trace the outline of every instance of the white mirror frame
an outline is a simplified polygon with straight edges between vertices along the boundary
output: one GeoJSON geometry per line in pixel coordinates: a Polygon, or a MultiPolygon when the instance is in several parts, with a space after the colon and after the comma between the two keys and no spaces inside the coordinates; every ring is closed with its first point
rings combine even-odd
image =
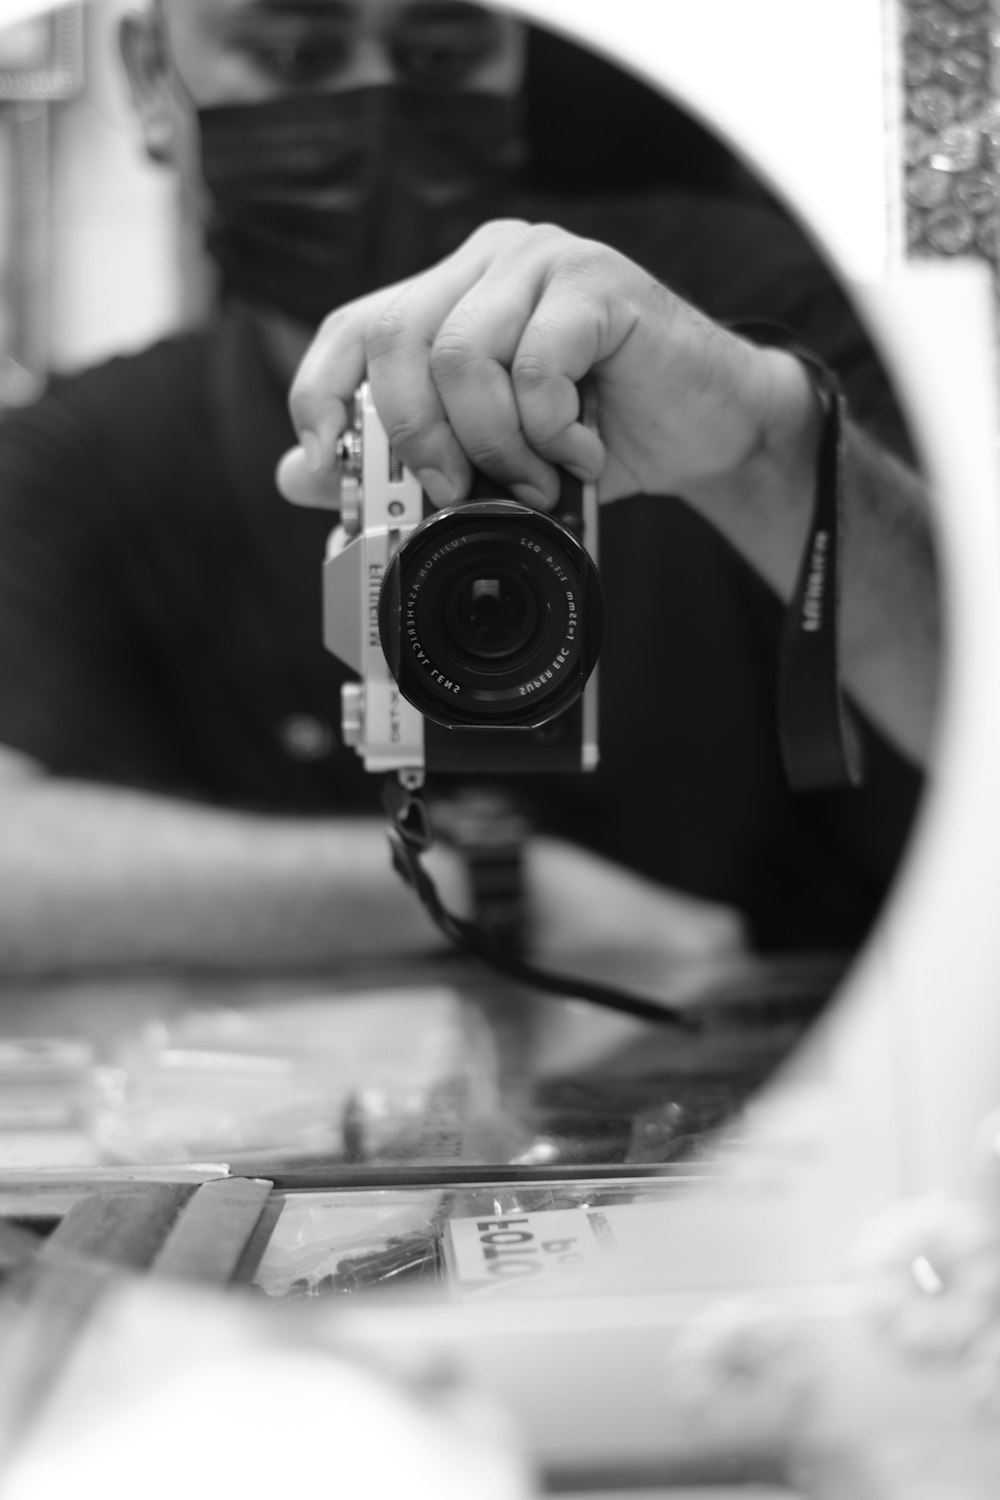
{"type": "MultiPolygon", "coordinates": [[[[894,10],[879,0],[518,0],[518,12],[561,29],[668,91],[742,150],[753,168],[794,205],[859,292],[920,438],[937,505],[941,561],[948,608],[944,700],[931,784],[904,869],[874,938],[861,956],[832,1014],[755,1108],[748,1137],[700,1220],[703,1232],[729,1248],[732,1288],[767,1282],[800,1281],[806,1254],[825,1233],[835,1273],[843,1239],[882,1202],[935,1189],[960,1194],[980,1192],[989,1174],[973,1150],[977,1128],[1000,1100],[1000,696],[1000,483],[990,286],[980,267],[958,264],[906,267],[899,254],[898,166],[885,152],[887,106],[896,110],[894,10]],[[763,1215],[772,1243],[761,1243],[760,1204],[786,1209],[778,1255],[774,1212],[763,1215]]],[[[628,1458],[647,1433],[669,1450],[671,1411],[687,1411],[688,1427],[712,1434],[711,1385],[698,1384],[700,1369],[715,1369],[705,1337],[725,1325],[702,1324],[700,1342],[669,1342],[685,1309],[636,1298],[493,1307],[356,1303],[313,1317],[338,1349],[356,1347],[408,1371],[439,1371],[437,1348],[456,1358],[456,1368],[505,1396],[520,1392],[522,1414],[572,1453],[591,1433],[628,1458]],[[562,1385],[552,1379],[554,1346],[562,1357],[562,1385]]],[[[948,1362],[925,1362],[921,1384],[907,1368],[879,1405],[890,1362],[873,1363],[864,1337],[842,1346],[818,1329],[819,1367],[832,1352],[833,1424],[866,1442],[888,1413],[891,1439],[908,1423],[930,1433],[931,1447],[902,1450],[917,1482],[939,1432],[957,1470],[940,1494],[967,1493],[952,1399],[962,1386],[948,1362]]],[[[170,1353],[227,1348],[216,1302],[173,1308],[175,1293],[153,1285],[153,1307],[165,1298],[170,1353]]],[[[104,1330],[124,1329],[148,1369],[151,1321],[136,1285],[128,1283],[104,1330]]],[[[274,1406],[263,1452],[293,1453],[304,1435],[301,1408],[274,1406]]],[[[241,1454],[217,1422],[230,1478],[241,1454]]],[[[750,1381],[749,1408],[756,1439],[762,1413],[750,1381]]],[[[985,1424],[978,1425],[972,1456],[982,1459],[985,1424]]],[[[261,1447],[242,1446],[261,1473],[261,1447]]],[[[762,1386],[770,1389],[766,1344],[762,1386]]],[[[237,1333],[236,1360],[248,1359],[237,1333]]]]}
{"type": "Polygon", "coordinates": [[[898,154],[900,100],[898,0],[740,0],[614,0],[524,0],[511,8],[585,43],[668,93],[723,136],[798,213],[857,291],[921,439],[936,504],[948,622],[943,703],[934,768],[911,849],[877,933],[854,968],[832,1016],[756,1108],[750,1149],[736,1170],[778,1172],[789,1196],[835,1203],[845,1233],[876,1206],[900,1194],[973,1191],[984,1163],[973,1148],[978,1126],[1000,1100],[1000,693],[1000,506],[991,292],[986,266],[966,261],[905,263],[900,252],[902,169],[898,154]]]}
{"type": "MultiPolygon", "coordinates": [[[[511,9],[563,32],[666,91],[723,136],[798,212],[857,291],[882,339],[885,356],[921,436],[938,508],[941,558],[948,605],[944,705],[933,775],[912,848],[878,931],[857,963],[832,1016],[755,1110],[758,1154],[783,1163],[790,1189],[835,1199],[847,1224],[887,1197],[933,1188],[970,1189],[976,1172],[972,1141],[980,1120],[1000,1099],[1000,937],[995,894],[1000,888],[1000,702],[991,689],[1000,669],[1000,519],[990,287],[983,266],[960,262],[908,265],[902,260],[898,0],[614,0],[520,0],[511,9]],[[809,1160],[809,1185],[794,1185],[795,1163],[809,1160]]],[[[50,0],[9,0],[5,20],[44,7],[50,0]]]]}

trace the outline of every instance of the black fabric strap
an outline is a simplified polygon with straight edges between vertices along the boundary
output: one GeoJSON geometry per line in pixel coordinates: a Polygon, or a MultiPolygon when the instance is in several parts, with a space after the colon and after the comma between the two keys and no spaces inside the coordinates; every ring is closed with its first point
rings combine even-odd
{"type": "Polygon", "coordinates": [[[742,322],[729,326],[752,342],[786,350],[802,363],[823,403],[824,413],[818,453],[814,510],[796,585],[784,618],[779,649],[778,678],[778,729],[781,752],[788,782],[794,791],[822,791],[859,787],[865,781],[860,740],[842,691],[839,655],[839,615],[842,515],[845,468],[846,402],[838,377],[816,354],[780,325],[761,322],[742,322]]]}
{"type": "Polygon", "coordinates": [[[670,1024],[683,1031],[695,1033],[702,1029],[703,1019],[663,1001],[636,996],[593,980],[567,976],[536,967],[499,938],[486,932],[475,922],[458,917],[444,906],[433,881],[420,860],[435,841],[429,810],[421,792],[406,789],[390,779],[383,784],[383,804],[390,821],[389,839],[394,869],[414,891],[440,931],[458,950],[478,958],[493,970],[514,981],[547,994],[583,1000],[648,1021],[670,1024]]]}

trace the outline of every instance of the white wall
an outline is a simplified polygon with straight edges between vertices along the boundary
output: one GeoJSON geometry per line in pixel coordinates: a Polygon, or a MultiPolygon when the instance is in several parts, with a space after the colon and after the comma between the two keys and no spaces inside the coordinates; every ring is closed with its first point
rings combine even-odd
{"type": "Polygon", "coordinates": [[[860,275],[881,273],[891,240],[887,197],[886,116],[886,38],[897,0],[612,0],[518,0],[507,7],[540,18],[633,69],[647,81],[671,92],[742,154],[757,173],[789,196],[846,268],[860,275]]]}
{"type": "Polygon", "coordinates": [[[146,162],[131,111],[116,41],[117,19],[129,0],[93,0],[87,8],[86,80],[81,96],[52,109],[52,168],[53,172],[50,331],[52,364],[57,368],[76,367],[112,352],[141,346],[178,322],[182,300],[176,250],[174,190],[170,172],[146,162]]]}

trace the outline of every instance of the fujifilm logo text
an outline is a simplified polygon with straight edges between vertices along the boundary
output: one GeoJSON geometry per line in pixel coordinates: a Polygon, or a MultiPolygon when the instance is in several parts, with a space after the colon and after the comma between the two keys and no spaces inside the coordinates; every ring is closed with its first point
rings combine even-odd
{"type": "Polygon", "coordinates": [[[827,558],[830,536],[828,531],[823,530],[816,533],[814,540],[802,609],[802,627],[805,632],[815,633],[822,629],[823,621],[823,606],[826,580],[827,558]]]}

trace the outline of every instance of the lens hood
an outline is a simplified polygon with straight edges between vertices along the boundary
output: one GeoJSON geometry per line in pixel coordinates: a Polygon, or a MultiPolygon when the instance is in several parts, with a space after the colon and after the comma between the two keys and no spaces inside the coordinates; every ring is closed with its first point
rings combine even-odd
{"type": "Polygon", "coordinates": [[[401,692],[425,717],[447,728],[537,729],[567,710],[581,695],[598,657],[604,617],[598,570],[581,542],[563,522],[511,500],[497,499],[471,502],[435,512],[407,534],[388,566],[379,595],[378,624],[382,650],[401,692]]]}

